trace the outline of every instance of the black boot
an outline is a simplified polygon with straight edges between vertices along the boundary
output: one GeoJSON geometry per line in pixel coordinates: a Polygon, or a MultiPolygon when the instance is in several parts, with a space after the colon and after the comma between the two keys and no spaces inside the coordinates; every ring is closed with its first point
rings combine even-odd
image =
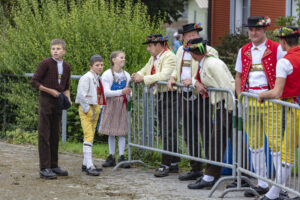
{"type": "Polygon", "coordinates": [[[106,161],[101,165],[104,167],[112,167],[116,165],[115,159],[111,153],[107,158],[106,161]]]}
{"type": "MultiPolygon", "coordinates": [[[[122,168],[130,168],[130,164],[128,163],[124,163],[119,166],[122,168]]],[[[118,163],[125,161],[126,161],[124,155],[121,155],[119,159],[118,158],[118,163]]]]}

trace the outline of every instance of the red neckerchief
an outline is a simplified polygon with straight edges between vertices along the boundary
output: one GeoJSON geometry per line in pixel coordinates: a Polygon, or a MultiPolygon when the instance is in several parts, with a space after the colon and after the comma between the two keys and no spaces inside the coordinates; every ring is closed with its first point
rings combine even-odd
{"type": "Polygon", "coordinates": [[[102,105],[106,105],[106,102],[104,92],[103,86],[101,81],[99,78],[99,83],[100,87],[97,86],[97,97],[98,105],[102,105]],[[101,88],[101,92],[103,100],[102,104],[100,102],[100,90],[101,88]]]}
{"type": "MultiPolygon", "coordinates": [[[[200,73],[200,69],[201,67],[199,62],[199,66],[197,71],[196,78],[201,84],[202,82],[201,83],[200,73]]],[[[205,92],[205,98],[208,98],[209,97],[207,92],[206,94],[205,92]]],[[[203,95],[202,96],[203,98],[203,95]]]]}
{"type": "MultiPolygon", "coordinates": [[[[151,72],[151,75],[155,74],[156,70],[155,69],[154,62],[153,64],[151,72]]],[[[165,48],[161,54],[160,55],[160,56],[169,49],[165,48]]],[[[155,61],[157,59],[155,55],[154,60],[155,61]]]]}

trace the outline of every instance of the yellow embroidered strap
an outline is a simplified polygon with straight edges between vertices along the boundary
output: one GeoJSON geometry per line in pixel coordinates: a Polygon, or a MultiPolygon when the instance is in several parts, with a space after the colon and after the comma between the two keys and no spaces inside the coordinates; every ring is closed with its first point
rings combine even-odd
{"type": "Polygon", "coordinates": [[[192,66],[191,65],[191,60],[184,60],[183,62],[183,66],[188,67],[192,66]]]}
{"type": "Polygon", "coordinates": [[[62,78],[62,74],[58,74],[58,79],[61,79],[62,78]]]}

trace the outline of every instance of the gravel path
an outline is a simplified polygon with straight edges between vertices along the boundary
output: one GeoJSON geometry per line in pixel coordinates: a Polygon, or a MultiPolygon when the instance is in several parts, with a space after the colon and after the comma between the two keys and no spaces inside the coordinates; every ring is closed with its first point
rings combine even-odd
{"type": "MultiPolygon", "coordinates": [[[[82,160],[82,156],[66,153],[60,153],[59,158],[60,167],[69,171],[69,177],[60,177],[56,180],[45,180],[39,178],[39,171],[37,147],[24,145],[14,145],[0,142],[0,199],[3,200],[41,200],[66,200],[70,199],[74,200],[113,199],[147,199],[152,200],[156,199],[189,200],[209,199],[207,197],[209,190],[190,190],[186,187],[189,182],[180,182],[177,178],[178,174],[171,174],[170,176],[162,178],[155,178],[153,175],[153,170],[147,169],[139,166],[128,169],[119,169],[113,172],[111,168],[103,170],[99,177],[94,177],[88,176],[80,170],[82,160]]],[[[244,198],[242,192],[228,193],[224,199],[236,199],[241,200],[250,198],[244,198]]],[[[224,189],[224,184],[218,188],[211,199],[221,199],[216,197],[218,197],[224,189]]],[[[103,161],[97,159],[95,162],[99,167],[103,161]]]]}

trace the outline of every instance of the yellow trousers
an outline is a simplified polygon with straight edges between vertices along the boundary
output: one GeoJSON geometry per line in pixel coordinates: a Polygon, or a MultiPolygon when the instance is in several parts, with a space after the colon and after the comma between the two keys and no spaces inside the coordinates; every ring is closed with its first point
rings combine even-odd
{"type": "Polygon", "coordinates": [[[99,117],[100,111],[100,105],[90,105],[90,108],[88,113],[86,114],[83,112],[81,106],[79,106],[79,113],[82,127],[84,135],[84,142],[88,142],[92,144],[93,144],[94,137],[96,129],[97,123],[99,117]]]}
{"type": "Polygon", "coordinates": [[[249,147],[254,150],[258,149],[263,147],[263,142],[264,134],[267,137],[269,146],[272,152],[281,152],[282,156],[282,162],[294,164],[295,150],[298,146],[299,130],[299,110],[293,109],[288,108],[285,117],[281,115],[281,105],[271,103],[266,101],[262,104],[259,104],[254,98],[249,98],[249,100],[245,100],[244,103],[246,111],[245,112],[245,130],[248,135],[249,147]],[[282,128],[282,120],[285,124],[285,132],[282,128]]]}
{"type": "Polygon", "coordinates": [[[295,151],[299,144],[299,122],[300,124],[299,117],[299,109],[289,108],[288,107],[286,114],[287,124],[286,122],[286,127],[283,138],[282,139],[283,141],[281,146],[282,156],[282,162],[285,163],[289,163],[293,165],[295,162],[295,151]]]}
{"type": "Polygon", "coordinates": [[[243,103],[248,106],[246,106],[246,112],[245,119],[246,123],[245,130],[248,135],[249,147],[252,149],[258,149],[263,147],[264,141],[264,135],[266,135],[268,140],[271,151],[276,152],[280,152],[281,117],[281,106],[270,102],[265,101],[264,103],[260,104],[254,98],[249,98],[248,101],[243,103]]]}

